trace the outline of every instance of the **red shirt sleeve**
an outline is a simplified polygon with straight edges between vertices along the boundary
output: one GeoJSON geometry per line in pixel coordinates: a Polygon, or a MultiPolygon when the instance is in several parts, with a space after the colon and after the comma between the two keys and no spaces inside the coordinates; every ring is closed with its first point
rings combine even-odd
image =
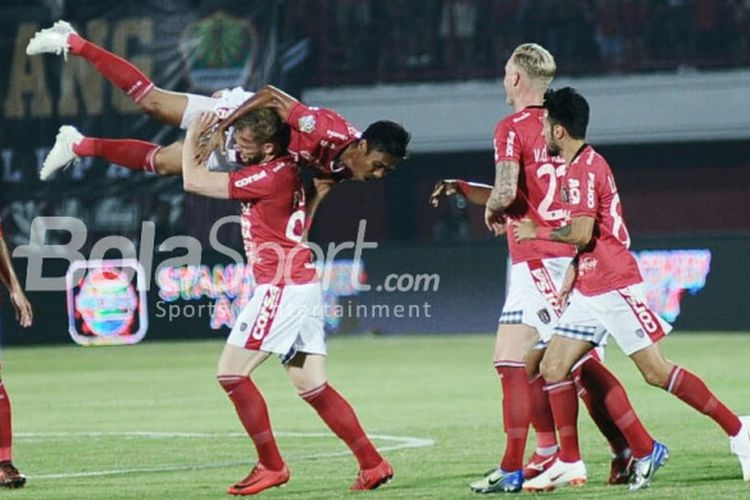
{"type": "Polygon", "coordinates": [[[360,133],[342,117],[330,109],[323,108],[309,107],[298,101],[291,109],[286,118],[286,123],[293,129],[301,133],[312,137],[316,140],[326,140],[333,144],[337,144],[348,141],[360,133]]]}
{"type": "Polygon", "coordinates": [[[255,201],[269,196],[273,194],[274,187],[273,176],[270,169],[255,165],[251,165],[243,168],[237,171],[229,173],[229,198],[246,202],[255,201]]]}
{"type": "Polygon", "coordinates": [[[583,216],[596,218],[601,199],[605,192],[607,182],[606,176],[600,168],[589,168],[579,167],[577,170],[580,175],[572,176],[568,179],[568,197],[571,210],[571,217],[583,216]]]}
{"type": "Polygon", "coordinates": [[[508,160],[515,161],[520,163],[522,152],[521,145],[517,130],[512,126],[512,122],[508,118],[499,122],[495,130],[494,141],[495,163],[508,160]]]}

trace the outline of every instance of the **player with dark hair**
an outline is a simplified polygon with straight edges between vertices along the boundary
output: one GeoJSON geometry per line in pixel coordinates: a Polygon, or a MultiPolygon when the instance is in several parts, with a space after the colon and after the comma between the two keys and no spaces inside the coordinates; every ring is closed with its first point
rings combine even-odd
{"type": "MultiPolygon", "coordinates": [[[[519,491],[524,483],[542,473],[554,463],[559,449],[552,415],[538,366],[565,302],[559,295],[565,272],[575,252],[563,245],[548,243],[522,247],[510,238],[508,242],[511,261],[510,284],[498,326],[494,356],[494,366],[500,378],[503,397],[503,425],[506,435],[505,452],[498,467],[470,486],[473,491],[482,493],[519,491]],[[536,431],[537,449],[525,468],[522,461],[530,422],[536,431]]],[[[488,226],[504,232],[506,218],[512,220],[528,216],[552,224],[561,224],[564,214],[554,195],[562,165],[562,158],[547,155],[542,136],[543,96],[555,73],[554,57],[538,44],[525,44],[518,46],[507,61],[503,83],[507,101],[516,111],[499,122],[495,132],[496,183],[494,187],[456,180],[441,181],[436,186],[430,201],[435,205],[443,193],[461,192],[472,203],[485,206],[488,226]]],[[[593,354],[576,366],[576,380],[581,394],[593,419],[609,442],[614,456],[608,482],[613,485],[627,482],[633,455],[642,456],[650,452],[654,440],[641,424],[617,379],[593,354]],[[631,411],[632,425],[620,427],[610,415],[609,407],[615,400],[631,411]],[[620,396],[606,400],[604,395],[613,391],[620,396]]],[[[579,456],[569,456],[576,466],[560,476],[557,486],[568,484],[581,485],[587,480],[586,468],[579,456]]],[[[578,442],[574,427],[559,438],[578,442]]]]}
{"type": "MultiPolygon", "coordinates": [[[[13,488],[23,487],[27,478],[12,464],[12,428],[10,400],[2,380],[0,378],[0,487],[13,488]]],[[[33,313],[31,305],[26,296],[13,268],[10,252],[4,240],[1,226],[0,229],[0,280],[8,290],[11,302],[15,310],[16,317],[22,327],[27,328],[31,326],[33,321],[33,313]]]]}
{"type": "MultiPolygon", "coordinates": [[[[198,114],[204,111],[213,111],[223,123],[219,124],[215,134],[200,139],[199,154],[211,170],[231,171],[239,168],[230,127],[236,118],[250,109],[266,106],[275,109],[292,130],[289,152],[295,160],[341,179],[363,181],[383,178],[404,156],[411,136],[401,125],[388,121],[374,122],[362,134],[340,115],[328,109],[309,107],[271,85],[264,87],[254,94],[238,88],[219,92],[212,97],[167,91],[159,88],[133,64],[83,38],[66,21],[58,21],[52,27],[40,31],[29,41],[26,51],[29,55],[48,53],[79,56],[90,62],[97,71],[128,95],[143,111],[157,120],[185,129],[198,114]]],[[[55,144],[44,162],[40,175],[43,180],[80,157],[96,156],[131,169],[151,171],[163,175],[180,175],[183,144],[179,141],[164,147],[149,142],[131,139],[103,139],[84,136],[73,127],[64,125],[58,133],[55,144]]]]}
{"type": "Polygon", "coordinates": [[[198,159],[199,134],[215,123],[216,118],[210,111],[199,114],[189,127],[183,152],[183,183],[186,191],[214,198],[241,200],[241,224],[247,259],[252,265],[257,286],[249,302],[239,314],[218,364],[217,379],[234,404],[239,418],[256,447],[259,461],[246,478],[229,487],[228,493],[235,495],[252,495],[287,482],[291,475],[273,437],[266,402],[250,376],[271,354],[277,354],[301,397],[314,408],[331,430],[346,443],[358,461],[360,470],[351,487],[353,491],[374,489],[393,478],[393,468],[379,453],[362,428],[352,406],[327,381],[325,367],[326,345],[324,327],[324,305],[320,282],[312,258],[312,251],[303,244],[305,220],[313,215],[308,214],[298,164],[285,151],[288,132],[276,113],[265,107],[251,110],[238,119],[234,130],[242,162],[248,166],[230,173],[208,171],[198,159]]]}
{"type": "MultiPolygon", "coordinates": [[[[565,243],[578,250],[574,263],[577,272],[569,303],[556,325],[554,334],[541,365],[557,428],[576,427],[577,397],[569,373],[574,364],[600,342],[608,332],[635,363],[647,383],[665,389],[698,411],[712,418],[729,436],[731,449],[739,458],[744,480],[750,480],[750,423],[744,422],[714,395],[701,378],[664,357],[658,343],[673,329],[648,306],[642,289],[643,280],[634,257],[629,252],[630,241],[615,180],[607,161],[585,141],[589,117],[589,107],[586,99],[571,87],[545,93],[544,139],[550,155],[562,155],[567,166],[558,198],[570,212],[571,221],[563,226],[540,224],[529,219],[514,222],[514,240],[521,245],[542,241],[565,243]]],[[[649,456],[637,458],[630,484],[630,491],[648,487],[656,472],[668,458],[668,449],[658,442],[649,456]]],[[[541,488],[554,481],[554,477],[567,467],[563,457],[567,443],[563,440],[561,456],[549,470],[534,480],[534,488],[541,488]]]]}

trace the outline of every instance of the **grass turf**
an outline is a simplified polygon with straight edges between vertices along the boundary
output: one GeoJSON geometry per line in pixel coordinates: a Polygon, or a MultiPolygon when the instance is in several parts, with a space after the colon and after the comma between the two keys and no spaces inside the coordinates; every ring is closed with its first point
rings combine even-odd
{"type": "MultiPolygon", "coordinates": [[[[223,344],[219,341],[161,343],[145,341],[142,345],[112,348],[48,347],[6,349],[4,356],[4,376],[13,406],[16,463],[30,478],[24,490],[0,492],[12,498],[107,498],[226,498],[225,487],[245,476],[255,459],[254,449],[243,433],[230,403],[214,379],[215,363],[223,344]]],[[[379,498],[473,498],[466,485],[498,462],[502,447],[499,383],[491,365],[493,336],[458,336],[333,338],[330,343],[329,381],[352,402],[369,434],[434,439],[433,446],[385,452],[397,472],[393,482],[368,495],[379,498]]],[[[750,498],[750,484],[742,483],[739,466],[720,427],[663,391],[644,385],[631,363],[613,346],[609,347],[607,363],[623,381],[639,414],[652,433],[670,447],[671,458],[649,490],[637,494],[638,498],[750,498]]],[[[282,452],[289,460],[293,478],[286,487],[265,492],[263,498],[346,498],[357,468],[343,444],[329,434],[312,409],[297,397],[277,361],[272,358],[254,376],[267,401],[282,452]]],[[[750,335],[677,333],[663,343],[667,356],[700,374],[719,397],[739,413],[750,414],[748,394],[750,335]]],[[[625,487],[603,487],[609,468],[609,450],[582,408],[580,418],[582,451],[589,469],[589,484],[582,489],[562,489],[548,495],[557,498],[616,498],[627,494],[625,487]]],[[[377,438],[378,446],[391,446],[399,442],[377,438]]]]}

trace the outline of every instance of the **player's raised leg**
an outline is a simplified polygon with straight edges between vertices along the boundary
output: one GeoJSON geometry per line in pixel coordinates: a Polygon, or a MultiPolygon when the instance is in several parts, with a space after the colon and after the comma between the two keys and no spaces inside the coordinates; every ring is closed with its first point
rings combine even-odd
{"type": "Polygon", "coordinates": [[[68,22],[60,20],[51,27],[37,32],[27,45],[26,51],[28,55],[47,53],[63,55],[67,58],[68,53],[82,57],[91,63],[97,71],[130,97],[138,105],[141,110],[158,120],[179,127],[189,99],[186,94],[171,92],[160,89],[136,66],[124,59],[87,40],[77,33],[68,22]]]}
{"type": "Polygon", "coordinates": [[[150,142],[134,139],[109,139],[83,136],[74,126],[64,125],[59,130],[55,143],[45,159],[39,175],[41,180],[47,180],[57,171],[84,157],[95,157],[102,158],[113,164],[119,165],[134,170],[141,170],[156,173],[162,175],[181,175],[182,143],[179,141],[165,147],[150,142]]]}
{"type": "Polygon", "coordinates": [[[313,407],[326,424],[351,450],[358,462],[360,471],[351,487],[352,491],[372,490],[390,481],[394,474],[391,465],[382,457],[364,431],[353,409],[346,399],[327,383],[325,368],[325,356],[300,352],[293,357],[286,365],[287,372],[292,382],[298,390],[300,397],[313,407]]]}
{"type": "Polygon", "coordinates": [[[250,374],[270,355],[265,352],[245,349],[227,343],[221,356],[217,373],[218,381],[233,403],[240,421],[254,444],[258,455],[258,462],[245,478],[228,488],[229,493],[235,495],[252,495],[269,488],[285,484],[290,479],[290,472],[281,455],[272,432],[266,403],[261,393],[250,378],[250,374]]]}
{"type": "Polygon", "coordinates": [[[712,392],[701,378],[683,367],[674,364],[665,358],[658,344],[653,344],[630,355],[649,384],[660,387],[674,395],[693,408],[714,420],[724,431],[730,439],[730,446],[733,452],[737,455],[741,465],[744,481],[750,481],[750,429],[712,392]]]}

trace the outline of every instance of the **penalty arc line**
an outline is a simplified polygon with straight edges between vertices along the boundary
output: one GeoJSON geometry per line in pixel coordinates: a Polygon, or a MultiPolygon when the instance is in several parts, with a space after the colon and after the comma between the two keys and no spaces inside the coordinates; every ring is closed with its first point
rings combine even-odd
{"type": "MultiPolygon", "coordinates": [[[[35,475],[27,477],[36,480],[78,478],[95,477],[136,473],[148,473],[175,472],[189,470],[200,470],[245,465],[253,465],[250,461],[229,461],[203,464],[177,464],[153,467],[129,468],[82,472],[60,473],[35,475]]],[[[20,439],[27,438],[103,437],[156,438],[190,438],[247,437],[242,433],[216,434],[206,433],[143,432],[95,432],[63,433],[19,433],[15,436],[20,439]]],[[[434,440],[430,439],[407,436],[397,436],[373,434],[368,437],[388,441],[395,441],[395,444],[380,447],[379,451],[384,452],[425,447],[434,445],[434,440]]],[[[293,462],[331,458],[350,455],[350,450],[344,451],[318,453],[294,456],[290,456],[287,460],[293,462]]],[[[274,434],[279,437],[309,437],[313,438],[332,437],[329,433],[278,432],[274,434]]]]}

